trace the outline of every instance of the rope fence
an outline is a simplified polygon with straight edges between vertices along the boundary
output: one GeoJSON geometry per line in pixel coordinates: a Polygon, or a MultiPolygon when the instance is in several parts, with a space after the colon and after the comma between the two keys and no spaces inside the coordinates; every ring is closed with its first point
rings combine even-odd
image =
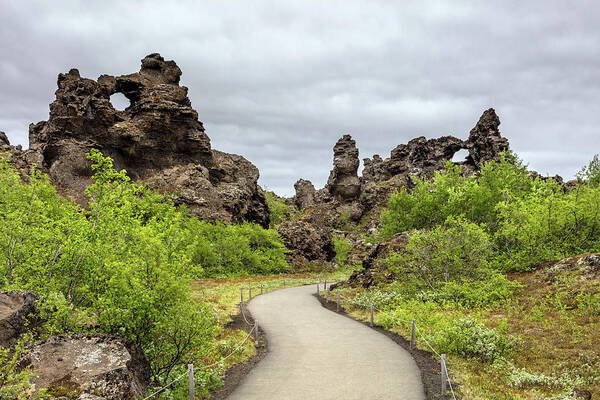
{"type": "MultiPolygon", "coordinates": [[[[370,326],[374,328],[374,310],[391,319],[392,323],[399,321],[411,325],[410,346],[411,349],[416,348],[415,336],[418,334],[423,342],[440,361],[441,373],[441,391],[444,397],[447,393],[448,387],[453,399],[457,400],[454,390],[448,371],[446,360],[446,354],[439,354],[431,345],[416,324],[415,319],[409,321],[389,314],[375,307],[373,303],[368,306],[357,303],[353,303],[348,299],[344,299],[338,292],[336,302],[336,310],[340,312],[342,301],[358,306],[364,307],[368,307],[370,312],[370,326]]],[[[226,356],[211,364],[200,367],[197,372],[211,368],[221,364],[239,351],[254,333],[255,345],[258,345],[259,333],[259,325],[256,318],[253,323],[248,320],[244,309],[247,302],[244,299],[244,290],[248,289],[248,301],[252,299],[252,289],[260,290],[259,294],[255,294],[255,297],[281,288],[286,289],[286,280],[283,279],[281,284],[271,285],[266,286],[262,283],[256,286],[252,286],[240,287],[240,313],[245,323],[251,328],[247,335],[237,346],[237,347],[226,356]]],[[[166,385],[158,389],[142,400],[148,400],[161,393],[186,376],[188,377],[188,386],[189,400],[195,400],[195,374],[193,365],[189,363],[187,372],[180,375],[166,385]]],[[[317,291],[317,295],[322,297],[320,288],[323,284],[323,292],[325,292],[325,299],[330,302],[330,289],[326,280],[323,283],[320,276],[318,282],[310,283],[305,284],[316,284],[317,291]]]]}

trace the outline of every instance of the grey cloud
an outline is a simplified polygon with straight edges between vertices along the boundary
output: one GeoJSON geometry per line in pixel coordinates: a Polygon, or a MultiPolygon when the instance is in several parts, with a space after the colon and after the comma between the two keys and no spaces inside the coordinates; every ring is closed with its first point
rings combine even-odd
{"type": "Polygon", "coordinates": [[[301,177],[313,180],[316,186],[323,186],[331,167],[333,143],[345,132],[355,137],[362,157],[387,156],[392,148],[419,135],[430,137],[451,134],[465,138],[483,110],[493,106],[500,115],[502,132],[533,170],[570,177],[600,149],[598,134],[600,115],[596,110],[600,91],[600,30],[596,20],[600,7],[593,1],[565,2],[561,0],[511,1],[477,3],[470,1],[300,1],[104,2],[52,1],[23,2],[10,0],[0,5],[0,128],[8,133],[12,142],[27,145],[27,124],[47,118],[48,104],[52,100],[57,74],[76,66],[84,76],[95,78],[103,73],[119,74],[137,71],[141,57],[154,51],[176,61],[183,70],[182,83],[190,88],[190,97],[216,149],[241,154],[261,168],[261,184],[282,194],[292,194],[294,181],[301,177]]]}

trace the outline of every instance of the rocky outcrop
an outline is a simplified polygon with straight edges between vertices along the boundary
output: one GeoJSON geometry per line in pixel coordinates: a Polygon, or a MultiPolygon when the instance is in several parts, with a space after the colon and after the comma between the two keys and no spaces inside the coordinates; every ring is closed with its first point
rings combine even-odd
{"type": "Polygon", "coordinates": [[[40,299],[36,294],[30,291],[0,291],[0,347],[8,348],[16,344],[18,338],[36,325],[39,321],[36,310],[36,301],[40,299]]]}
{"type": "Polygon", "coordinates": [[[509,149],[509,144],[508,139],[502,137],[499,131],[500,120],[492,107],[483,113],[476,125],[470,132],[469,137],[465,144],[465,148],[470,152],[466,162],[478,168],[484,163],[488,161],[499,161],[501,152],[509,149]]]}
{"type": "Polygon", "coordinates": [[[0,149],[4,149],[8,150],[9,146],[10,148],[10,143],[7,136],[6,135],[3,131],[0,131],[0,149]]]}
{"type": "Polygon", "coordinates": [[[326,188],[333,197],[342,202],[349,202],[358,198],[360,194],[360,182],[357,173],[360,162],[358,156],[358,150],[354,141],[350,135],[345,135],[334,145],[334,156],[333,167],[327,182],[326,188]]]}
{"type": "Polygon", "coordinates": [[[386,241],[377,243],[372,246],[362,261],[362,269],[354,271],[350,276],[347,281],[337,283],[330,288],[333,289],[346,285],[352,287],[356,287],[360,286],[368,288],[379,283],[388,282],[392,281],[396,276],[383,261],[393,252],[400,251],[405,248],[409,240],[409,234],[405,232],[394,235],[386,241]]]}
{"type": "Polygon", "coordinates": [[[277,229],[280,234],[284,239],[286,246],[289,251],[287,255],[288,262],[295,267],[302,267],[308,264],[320,264],[331,261],[335,255],[332,239],[332,230],[320,221],[309,216],[295,221],[287,221],[280,224],[277,229]]]}
{"type": "Polygon", "coordinates": [[[404,249],[408,243],[410,237],[407,232],[403,232],[394,235],[384,242],[379,242],[374,245],[362,261],[362,268],[368,269],[380,267],[379,262],[387,257],[391,253],[404,249]]]}
{"type": "MultiPolygon", "coordinates": [[[[451,160],[458,151],[465,149],[470,154],[463,162],[458,162],[464,174],[475,174],[484,162],[499,160],[501,152],[509,148],[508,140],[501,136],[499,129],[500,121],[493,109],[487,109],[481,116],[466,140],[450,136],[428,139],[424,137],[418,137],[395,147],[391,152],[389,158],[383,159],[378,155],[364,159],[364,166],[362,176],[358,178],[357,171],[359,166],[358,151],[354,140],[348,135],[344,135],[334,146],[334,165],[325,188],[316,191],[309,181],[300,180],[295,184],[296,194],[292,201],[299,210],[310,210],[312,220],[316,220],[322,226],[333,227],[341,231],[348,231],[349,226],[360,223],[366,226],[368,222],[377,219],[376,214],[371,217],[369,213],[385,205],[391,193],[403,187],[412,187],[414,178],[431,178],[435,172],[444,168],[446,163],[451,160]]],[[[365,250],[358,241],[354,241],[353,257],[363,255],[365,250]]],[[[302,252],[315,252],[320,249],[309,250],[305,248],[302,252]]]]}
{"type": "Polygon", "coordinates": [[[431,176],[434,171],[442,169],[447,161],[452,159],[455,153],[459,151],[463,146],[463,141],[457,138],[450,136],[446,136],[427,140],[424,136],[413,139],[406,144],[400,144],[391,151],[390,158],[386,165],[386,169],[391,176],[398,175],[417,176],[422,177],[431,176]]]}
{"type": "Polygon", "coordinates": [[[296,207],[300,210],[308,209],[314,206],[315,202],[315,193],[316,191],[311,181],[300,179],[294,184],[295,192],[294,203],[296,207]]]}
{"type": "MultiPolygon", "coordinates": [[[[140,72],[116,77],[103,75],[96,80],[81,77],[77,69],[59,75],[55,101],[50,106],[49,120],[30,125],[29,136],[30,152],[37,154],[37,164],[49,174],[51,181],[61,193],[84,205],[87,201],[84,190],[91,182],[90,162],[84,155],[93,147],[114,160],[115,169],[126,169],[131,178],[157,189],[174,194],[174,201],[187,204],[192,213],[204,219],[237,222],[248,220],[268,227],[269,217],[266,201],[257,183],[259,174],[257,168],[242,157],[212,150],[210,141],[187,95],[187,88],[179,85],[181,71],[174,61],[166,61],[158,54],[152,54],[142,59],[140,72]],[[124,111],[117,111],[110,102],[110,96],[120,92],[132,103],[124,111]]],[[[0,147],[5,142],[0,137],[0,147]]]]}
{"type": "Polygon", "coordinates": [[[25,362],[32,366],[33,374],[31,381],[37,389],[48,388],[52,391],[61,391],[55,389],[62,388],[81,394],[88,394],[87,399],[91,395],[108,400],[135,399],[142,398],[149,383],[151,374],[150,366],[144,355],[138,347],[128,340],[114,336],[99,334],[81,334],[72,336],[55,336],[30,346],[25,362]]]}
{"type": "Polygon", "coordinates": [[[464,141],[452,136],[447,136],[431,139],[420,137],[413,139],[406,144],[401,144],[392,150],[389,158],[384,160],[376,154],[372,159],[364,159],[363,182],[378,182],[385,181],[395,176],[431,177],[436,170],[442,169],[447,161],[451,160],[458,151],[464,149],[470,153],[463,163],[465,172],[470,173],[477,171],[485,161],[499,160],[501,152],[509,148],[508,140],[500,135],[499,129],[500,121],[494,110],[490,108],[484,112],[475,126],[470,132],[468,139],[464,141]]]}

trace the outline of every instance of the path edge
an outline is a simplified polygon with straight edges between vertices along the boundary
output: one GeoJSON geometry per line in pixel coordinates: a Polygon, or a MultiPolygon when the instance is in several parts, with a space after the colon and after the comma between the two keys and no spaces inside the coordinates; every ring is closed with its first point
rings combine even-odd
{"type": "Polygon", "coordinates": [[[340,305],[339,311],[337,311],[337,302],[332,300],[328,300],[316,294],[313,294],[321,304],[322,306],[330,311],[344,316],[362,324],[388,337],[408,352],[416,363],[420,371],[421,379],[423,386],[426,400],[444,400],[449,398],[448,395],[442,396],[441,391],[441,369],[440,364],[431,352],[415,348],[411,350],[409,341],[402,336],[394,332],[389,331],[378,325],[371,327],[369,323],[354,318],[340,305]]]}
{"type": "MultiPolygon", "coordinates": [[[[215,389],[211,390],[208,400],[224,400],[235,391],[236,388],[242,383],[245,378],[253,369],[268,353],[268,343],[265,332],[259,327],[259,335],[258,346],[255,345],[256,353],[243,362],[233,365],[225,371],[225,376],[222,380],[223,384],[215,389]]],[[[244,313],[250,325],[246,322],[241,312],[231,318],[233,319],[223,327],[227,329],[238,330],[242,330],[249,334],[254,324],[254,317],[244,305],[244,313]]],[[[243,303],[247,304],[248,300],[243,303]]]]}

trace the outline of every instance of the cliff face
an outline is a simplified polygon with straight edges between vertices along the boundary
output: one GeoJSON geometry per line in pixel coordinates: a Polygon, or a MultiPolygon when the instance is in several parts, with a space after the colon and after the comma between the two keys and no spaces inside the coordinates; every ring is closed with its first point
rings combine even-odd
{"type": "MultiPolygon", "coordinates": [[[[210,141],[187,95],[187,88],[179,85],[181,71],[174,61],[165,61],[159,54],[152,54],[142,59],[140,72],[116,77],[103,75],[96,80],[82,78],[76,69],[59,75],[55,101],[50,106],[49,120],[30,125],[29,133],[30,147],[26,155],[13,147],[13,158],[35,163],[49,174],[51,180],[61,193],[84,205],[86,201],[84,190],[91,182],[90,162],[84,156],[92,147],[113,158],[116,169],[126,169],[131,178],[164,192],[173,194],[174,202],[186,204],[193,214],[208,220],[223,220],[236,223],[246,220],[268,226],[269,219],[266,201],[257,183],[259,173],[257,168],[242,157],[213,150],[210,141]],[[110,95],[121,93],[132,103],[124,111],[117,111],[110,102],[110,95]]],[[[0,147],[10,147],[0,136],[0,147]]]]}

